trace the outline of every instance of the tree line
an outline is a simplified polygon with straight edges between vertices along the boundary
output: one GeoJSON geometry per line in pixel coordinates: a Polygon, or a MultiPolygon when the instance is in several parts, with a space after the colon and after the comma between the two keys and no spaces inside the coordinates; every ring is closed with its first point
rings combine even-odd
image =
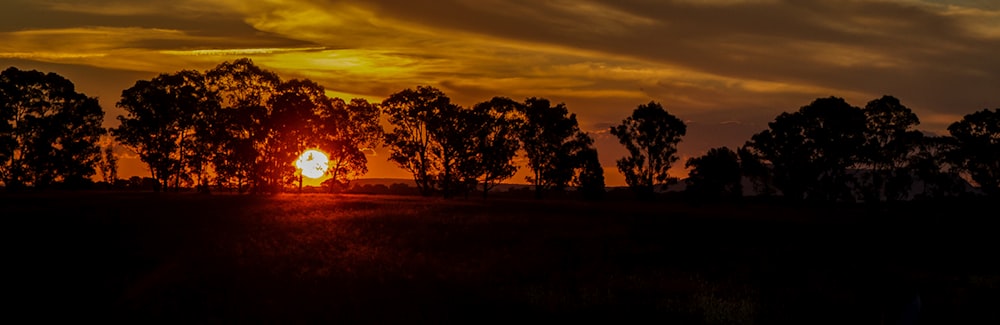
{"type": "MultiPolygon", "coordinates": [[[[322,184],[330,191],[344,190],[351,180],[368,173],[365,152],[381,145],[389,149],[389,160],[410,173],[421,195],[466,196],[478,191],[485,198],[493,187],[514,177],[523,160],[536,197],[573,188],[587,199],[600,199],[605,193],[604,173],[591,135],[581,130],[574,115],[564,104],[533,96],[520,101],[499,95],[466,108],[453,103],[444,92],[428,85],[397,91],[380,102],[328,97],[323,87],[308,79],[285,80],[245,58],[220,64],[208,71],[184,70],[141,80],[122,92],[116,106],[124,110],[119,126],[107,129],[101,126],[105,114],[95,98],[76,92],[72,82],[56,74],[7,68],[0,76],[0,178],[6,189],[84,187],[98,172],[106,183],[117,180],[117,159],[112,146],[120,145],[134,152],[150,171],[156,190],[227,188],[253,193],[280,193],[301,180],[292,163],[304,149],[317,148],[330,155],[329,178],[322,184]],[[115,140],[101,146],[102,136],[115,140]]],[[[758,193],[798,200],[851,201],[885,201],[917,196],[941,197],[966,194],[965,179],[986,195],[1000,195],[1000,109],[972,112],[950,126],[946,136],[931,136],[915,130],[919,118],[893,96],[882,96],[860,109],[837,97],[819,98],[795,112],[782,113],[739,148],[718,147],[684,162],[691,174],[685,181],[686,192],[700,198],[721,199],[741,197],[747,180],[758,193]],[[919,193],[911,193],[915,183],[923,184],[919,193]]],[[[636,106],[630,115],[608,130],[629,153],[615,162],[636,198],[651,200],[678,181],[667,173],[678,162],[677,147],[686,134],[686,124],[654,101],[636,106]]]]}
{"type": "Polygon", "coordinates": [[[692,168],[688,179],[689,191],[711,197],[739,196],[742,190],[740,179],[749,178],[759,193],[778,193],[791,200],[848,201],[882,202],[918,197],[968,196],[973,183],[981,194],[997,196],[1000,192],[1000,109],[978,111],[967,115],[947,128],[950,135],[938,136],[925,134],[914,129],[919,123],[918,117],[895,97],[887,95],[869,102],[862,108],[850,105],[844,99],[836,97],[819,98],[795,112],[782,113],[769,123],[767,129],[755,134],[741,147],[734,150],[724,147],[711,149],[706,155],[688,160],[686,166],[692,168]]]}
{"type": "Polygon", "coordinates": [[[293,162],[299,153],[310,148],[322,148],[330,158],[329,174],[331,186],[367,171],[367,161],[363,151],[378,144],[381,138],[379,106],[362,99],[344,100],[327,96],[323,87],[307,79],[282,80],[277,74],[260,68],[246,58],[232,62],[225,62],[204,73],[192,70],[160,75],[150,80],[141,80],[122,92],[121,98],[116,105],[126,111],[127,115],[116,117],[122,123],[109,131],[117,142],[135,152],[148,167],[161,188],[195,187],[203,191],[213,186],[236,188],[239,192],[270,193],[279,192],[296,179],[293,162]]]}

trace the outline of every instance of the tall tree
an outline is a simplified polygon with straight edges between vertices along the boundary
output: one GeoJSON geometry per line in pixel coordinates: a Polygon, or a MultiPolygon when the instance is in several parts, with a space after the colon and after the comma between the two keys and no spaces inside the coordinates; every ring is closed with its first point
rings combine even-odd
{"type": "Polygon", "coordinates": [[[552,106],[548,99],[531,97],[526,99],[524,103],[520,108],[524,123],[519,131],[519,138],[528,159],[528,166],[532,171],[532,175],[525,179],[535,187],[536,198],[541,198],[544,192],[551,189],[562,190],[572,181],[574,174],[575,162],[572,156],[573,142],[575,135],[580,132],[575,114],[570,114],[564,103],[552,106]]]}
{"type": "Polygon", "coordinates": [[[448,110],[453,106],[447,96],[440,90],[430,86],[419,86],[415,89],[408,88],[391,95],[382,102],[382,109],[393,129],[385,135],[385,143],[391,150],[389,159],[412,174],[417,187],[424,196],[432,195],[436,182],[435,175],[440,168],[440,163],[433,158],[435,142],[431,128],[436,126],[436,120],[441,112],[448,110]]]}
{"type": "Polygon", "coordinates": [[[919,181],[919,186],[914,186],[913,197],[922,199],[960,196],[966,193],[965,183],[960,176],[960,161],[956,161],[954,155],[958,146],[955,138],[948,136],[924,136],[915,144],[913,153],[909,158],[908,166],[919,181]]]}
{"type": "Polygon", "coordinates": [[[626,182],[629,186],[640,198],[647,199],[652,198],[657,186],[666,186],[671,179],[668,173],[669,168],[677,159],[677,145],[686,133],[686,127],[685,123],[665,110],[659,103],[651,102],[639,106],[633,111],[632,115],[623,120],[621,124],[611,127],[610,131],[628,151],[629,155],[618,160],[617,165],[620,172],[625,176],[626,182]]]}
{"type": "Polygon", "coordinates": [[[76,92],[74,83],[55,73],[44,73],[34,70],[26,71],[11,67],[0,73],[0,180],[9,188],[28,186],[43,188],[56,183],[62,183],[72,187],[86,183],[95,172],[95,165],[99,159],[100,149],[97,143],[106,130],[101,127],[104,114],[96,98],[76,92]]]}
{"type": "Polygon", "coordinates": [[[474,124],[477,128],[473,138],[475,152],[477,156],[477,163],[468,167],[475,169],[466,173],[477,178],[482,187],[484,199],[488,196],[488,192],[497,185],[513,176],[518,169],[513,160],[521,146],[517,136],[517,132],[522,122],[521,118],[518,116],[521,104],[509,98],[503,97],[495,97],[487,101],[476,104],[473,108],[474,124]]]}
{"type": "Polygon", "coordinates": [[[118,169],[118,159],[114,149],[114,145],[112,142],[103,148],[101,158],[98,163],[98,167],[102,180],[107,184],[109,188],[113,188],[118,179],[117,171],[118,169]]]}
{"type": "Polygon", "coordinates": [[[319,138],[320,146],[329,154],[330,164],[327,174],[331,177],[323,183],[331,192],[346,188],[352,179],[367,173],[367,158],[364,152],[380,144],[382,139],[383,129],[379,123],[380,117],[380,108],[375,104],[359,98],[352,99],[349,104],[338,98],[333,98],[330,112],[321,112],[319,117],[321,126],[319,138]]]}
{"type": "Polygon", "coordinates": [[[116,105],[126,111],[128,115],[119,115],[118,120],[122,123],[116,128],[112,129],[112,134],[118,142],[136,152],[141,160],[148,165],[153,178],[157,180],[157,190],[168,187],[171,179],[175,190],[179,189],[181,181],[192,182],[201,182],[206,173],[205,169],[212,155],[211,147],[206,140],[210,132],[209,115],[218,108],[218,100],[212,91],[206,87],[204,75],[194,70],[184,70],[171,74],[161,74],[150,80],[141,80],[122,92],[122,97],[116,105]]]}
{"type": "Polygon", "coordinates": [[[475,137],[483,125],[475,111],[455,105],[446,105],[431,122],[429,126],[434,145],[431,151],[440,168],[439,173],[436,178],[438,187],[446,198],[459,193],[468,193],[476,184],[476,173],[479,165],[475,137]]]}
{"type": "Polygon", "coordinates": [[[847,169],[859,160],[857,152],[865,143],[866,119],[861,109],[850,105],[840,97],[820,98],[792,113],[782,113],[774,121],[769,123],[769,129],[753,135],[745,147],[771,168],[774,184],[787,199],[798,200],[805,198],[821,200],[849,200],[853,197],[848,184],[854,183],[852,175],[848,174],[847,169]]]}
{"type": "Polygon", "coordinates": [[[597,200],[602,198],[606,192],[605,185],[604,170],[600,163],[597,150],[593,145],[594,140],[590,135],[584,132],[578,132],[572,144],[572,157],[575,162],[576,170],[573,182],[583,199],[588,200],[597,200]]]}
{"type": "Polygon", "coordinates": [[[302,175],[296,176],[296,170],[293,163],[302,152],[310,148],[319,148],[322,142],[320,135],[322,133],[320,117],[323,113],[333,111],[333,101],[326,95],[323,87],[308,79],[295,79],[280,83],[275,93],[268,101],[270,112],[265,125],[267,145],[264,154],[264,182],[269,192],[277,192],[297,180],[301,189],[302,175]]]}
{"type": "Polygon", "coordinates": [[[918,131],[912,129],[920,123],[918,117],[897,99],[891,96],[884,96],[868,103],[863,110],[867,121],[865,136],[866,141],[860,149],[859,165],[865,171],[863,175],[870,180],[870,184],[860,186],[867,201],[897,200],[907,195],[912,183],[912,179],[908,162],[916,144],[923,135],[918,131]]]}
{"type": "Polygon", "coordinates": [[[685,181],[687,186],[685,191],[701,198],[714,199],[736,198],[742,196],[742,179],[743,175],[738,153],[726,147],[711,148],[706,154],[702,156],[689,158],[685,163],[685,167],[690,168],[689,176],[685,181]]]}
{"type": "Polygon", "coordinates": [[[482,126],[474,111],[451,103],[449,98],[436,88],[421,85],[415,90],[407,89],[392,95],[383,102],[390,121],[394,126],[393,131],[386,136],[386,141],[392,149],[390,159],[411,172],[422,194],[429,195],[437,189],[447,198],[462,192],[466,193],[475,185],[476,155],[475,136],[482,126]]]}
{"type": "Polygon", "coordinates": [[[748,178],[752,185],[754,191],[757,195],[768,196],[774,195],[775,191],[773,181],[773,176],[767,163],[763,162],[759,156],[755,154],[750,150],[744,147],[740,147],[736,151],[740,165],[739,167],[742,175],[748,178]]]}
{"type": "Polygon", "coordinates": [[[245,58],[230,62],[224,62],[205,73],[209,87],[219,94],[220,109],[215,116],[213,127],[217,154],[213,162],[216,173],[216,183],[225,186],[234,186],[240,193],[247,190],[258,191],[263,184],[264,158],[262,154],[267,147],[267,131],[265,127],[270,111],[268,103],[282,82],[277,74],[257,66],[250,59],[245,58]]]}
{"type": "Polygon", "coordinates": [[[950,125],[947,130],[956,141],[957,148],[952,159],[972,180],[978,184],[981,191],[988,195],[995,196],[1000,196],[1000,109],[989,110],[985,109],[974,113],[965,115],[963,119],[950,125]]]}

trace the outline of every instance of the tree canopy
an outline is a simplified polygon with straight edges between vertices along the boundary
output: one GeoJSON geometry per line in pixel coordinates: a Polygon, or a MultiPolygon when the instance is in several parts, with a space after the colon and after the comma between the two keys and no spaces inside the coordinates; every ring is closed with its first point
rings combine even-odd
{"type": "Polygon", "coordinates": [[[471,175],[474,175],[481,184],[484,198],[493,187],[514,176],[518,169],[513,160],[521,148],[521,144],[518,139],[518,130],[523,123],[519,113],[522,109],[521,104],[509,98],[497,96],[489,100],[477,104],[472,108],[475,128],[473,139],[477,164],[470,166],[473,170],[467,172],[471,175]]]}
{"type": "Polygon", "coordinates": [[[428,86],[419,86],[415,89],[405,89],[391,95],[382,102],[382,109],[393,129],[385,135],[385,142],[391,149],[389,159],[412,174],[417,187],[424,196],[431,195],[436,185],[439,170],[443,170],[441,163],[435,156],[441,152],[434,149],[440,145],[433,128],[442,125],[441,118],[446,115],[441,112],[457,109],[443,92],[436,88],[428,86]]]}
{"type": "Polygon", "coordinates": [[[795,200],[806,198],[817,200],[835,200],[846,199],[851,196],[849,168],[858,161],[857,151],[865,142],[866,118],[860,108],[852,106],[839,97],[820,98],[792,113],[782,113],[774,121],[769,123],[769,128],[752,136],[745,146],[762,160],[770,166],[774,184],[785,197],[795,200]]]}
{"type": "Polygon", "coordinates": [[[268,130],[265,129],[270,110],[268,103],[282,81],[277,74],[254,65],[251,60],[245,58],[230,62],[223,62],[205,73],[212,90],[217,92],[220,103],[220,109],[215,117],[216,153],[213,160],[217,174],[216,185],[235,187],[239,192],[261,189],[264,185],[264,180],[266,173],[263,153],[266,149],[268,130]]]}
{"type": "Polygon", "coordinates": [[[535,187],[536,198],[541,198],[544,192],[550,190],[563,191],[574,178],[576,172],[581,163],[575,152],[584,147],[589,147],[590,143],[583,144],[579,141],[589,141],[590,137],[579,137],[580,131],[575,114],[570,113],[564,103],[560,103],[553,106],[548,99],[534,97],[530,97],[520,106],[523,123],[519,130],[519,138],[528,161],[528,166],[532,171],[532,176],[528,176],[526,180],[535,187]]]}
{"type": "Polygon", "coordinates": [[[868,201],[898,200],[908,195],[913,182],[910,163],[916,145],[924,135],[913,128],[920,123],[918,117],[897,99],[891,96],[884,96],[867,103],[863,110],[866,118],[865,141],[859,153],[858,169],[867,171],[862,174],[863,179],[860,187],[863,197],[868,201]]]}
{"type": "Polygon", "coordinates": [[[947,129],[956,142],[956,146],[950,158],[963,170],[968,173],[969,177],[979,185],[981,190],[990,195],[1000,195],[1000,109],[989,110],[984,109],[973,113],[965,115],[961,120],[952,124],[947,129]]]}
{"type": "Polygon", "coordinates": [[[625,177],[626,182],[633,191],[642,198],[649,199],[658,188],[666,185],[672,180],[668,172],[673,163],[679,159],[676,155],[678,144],[686,133],[687,129],[685,123],[665,110],[659,103],[652,102],[637,106],[630,116],[622,120],[621,124],[611,127],[610,131],[628,151],[629,155],[617,160],[618,169],[625,177]]]}
{"type": "Polygon", "coordinates": [[[694,194],[700,198],[735,198],[743,195],[741,164],[737,152],[727,147],[711,148],[704,156],[688,158],[684,166],[690,168],[689,176],[686,180],[686,191],[694,194]]]}
{"type": "Polygon", "coordinates": [[[195,70],[185,70],[170,74],[164,73],[150,80],[139,80],[131,87],[123,91],[117,106],[125,110],[128,115],[118,117],[120,125],[110,131],[117,141],[136,152],[141,160],[148,165],[154,179],[158,181],[161,188],[168,188],[171,180],[175,189],[179,188],[182,181],[190,183],[192,174],[202,174],[211,152],[208,140],[212,131],[209,120],[218,106],[218,102],[206,85],[204,75],[195,70]]]}
{"type": "Polygon", "coordinates": [[[8,188],[21,188],[25,187],[44,188],[59,184],[69,187],[80,187],[90,182],[90,177],[95,174],[95,165],[100,158],[99,138],[106,132],[102,125],[104,113],[96,98],[77,92],[74,83],[56,73],[44,73],[34,70],[26,71],[11,67],[0,73],[0,181],[8,188]]]}
{"type": "Polygon", "coordinates": [[[161,187],[167,187],[171,179],[176,190],[183,183],[205,188],[211,183],[221,186],[235,186],[239,191],[276,192],[301,178],[291,162],[306,149],[318,148],[330,154],[335,166],[327,171],[335,181],[342,183],[367,171],[363,148],[377,144],[381,136],[378,107],[362,99],[352,99],[350,105],[338,98],[329,98],[324,87],[308,79],[281,80],[275,73],[256,67],[248,58],[224,63],[206,73],[190,70],[161,75],[151,80],[140,80],[132,87],[124,91],[118,105],[127,111],[127,116],[118,116],[122,124],[112,131],[119,142],[135,151],[146,164],[161,187]]]}
{"type": "MultiPolygon", "coordinates": [[[[114,147],[119,145],[134,152],[149,169],[154,190],[189,188],[231,188],[240,192],[269,193],[283,191],[303,177],[292,162],[306,149],[319,149],[331,158],[323,186],[333,192],[348,189],[350,181],[368,173],[368,152],[389,148],[389,160],[410,173],[423,195],[439,194],[449,197],[480,190],[486,199],[491,189],[514,176],[522,165],[531,171],[527,178],[537,197],[574,187],[586,199],[600,198],[604,192],[604,173],[592,135],[582,130],[575,115],[562,103],[554,104],[547,98],[529,97],[520,102],[499,95],[466,108],[453,102],[441,89],[425,85],[400,90],[379,102],[328,97],[326,88],[309,79],[285,80],[245,58],[220,64],[205,72],[186,70],[160,74],[124,89],[115,105],[126,112],[116,117],[121,124],[108,130],[102,128],[104,113],[96,99],[77,92],[72,82],[56,74],[7,68],[0,76],[0,184],[9,189],[87,185],[98,170],[105,183],[116,183],[118,159],[114,147]],[[116,142],[97,145],[108,131],[116,142]]],[[[782,113],[735,151],[726,147],[711,148],[705,155],[686,160],[688,192],[704,197],[736,197],[742,193],[742,181],[751,181],[756,191],[764,195],[779,194],[791,200],[863,201],[878,202],[910,198],[967,195],[974,192],[1000,196],[1000,109],[976,111],[949,125],[947,136],[931,136],[915,129],[921,120],[896,97],[884,95],[858,108],[835,96],[819,98],[793,112],[782,113]]],[[[615,161],[619,171],[639,198],[648,199],[675,180],[668,171],[678,159],[678,145],[687,132],[686,124],[654,101],[639,105],[610,132],[629,154],[615,161]]]]}

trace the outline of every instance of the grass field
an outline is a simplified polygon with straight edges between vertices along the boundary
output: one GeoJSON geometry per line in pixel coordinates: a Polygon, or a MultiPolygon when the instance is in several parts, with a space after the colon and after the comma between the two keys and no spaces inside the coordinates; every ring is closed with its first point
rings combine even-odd
{"type": "Polygon", "coordinates": [[[583,202],[566,200],[467,199],[448,200],[401,196],[290,194],[262,197],[226,195],[84,192],[76,193],[0,193],[0,213],[3,217],[10,315],[23,314],[32,323],[70,320],[138,324],[254,323],[407,324],[547,322],[698,324],[893,324],[911,299],[919,294],[921,324],[1000,324],[1000,276],[995,203],[958,201],[908,204],[894,207],[784,205],[756,203],[713,205],[678,202],[640,203],[628,201],[583,202]]]}

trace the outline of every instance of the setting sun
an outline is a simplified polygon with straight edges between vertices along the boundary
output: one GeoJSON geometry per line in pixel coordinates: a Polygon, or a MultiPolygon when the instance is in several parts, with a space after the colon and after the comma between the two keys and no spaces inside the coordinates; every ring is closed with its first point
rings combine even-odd
{"type": "Polygon", "coordinates": [[[304,177],[315,179],[322,177],[325,173],[328,167],[328,157],[323,152],[316,150],[307,150],[302,153],[296,162],[296,167],[300,169],[304,177]]]}

